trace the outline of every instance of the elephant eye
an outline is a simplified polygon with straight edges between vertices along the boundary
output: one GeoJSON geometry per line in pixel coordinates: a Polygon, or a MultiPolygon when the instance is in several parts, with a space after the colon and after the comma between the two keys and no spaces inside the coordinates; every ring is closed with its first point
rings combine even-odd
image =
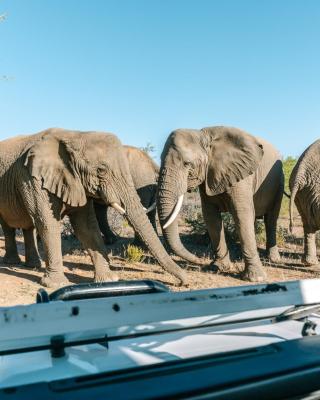
{"type": "Polygon", "coordinates": [[[192,165],[193,164],[189,161],[185,161],[184,164],[185,167],[191,167],[192,165]]]}
{"type": "Polygon", "coordinates": [[[97,173],[99,174],[103,174],[107,171],[107,167],[105,166],[99,166],[97,169],[97,173]]]}

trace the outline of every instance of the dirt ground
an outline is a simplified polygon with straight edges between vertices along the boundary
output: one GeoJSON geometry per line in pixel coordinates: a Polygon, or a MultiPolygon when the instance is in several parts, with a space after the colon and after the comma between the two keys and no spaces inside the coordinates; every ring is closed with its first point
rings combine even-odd
{"type": "MultiPolygon", "coordinates": [[[[146,254],[144,262],[128,263],[125,258],[125,248],[133,239],[129,237],[123,237],[116,245],[108,246],[111,262],[111,269],[118,273],[120,280],[154,279],[168,285],[171,290],[186,290],[232,286],[249,284],[239,278],[244,265],[239,255],[234,261],[234,271],[227,273],[218,273],[207,266],[201,267],[189,265],[178,258],[173,257],[181,267],[185,269],[189,279],[189,287],[178,287],[174,285],[174,279],[159,266],[150,255],[146,254]]],[[[0,306],[6,306],[33,303],[40,285],[40,278],[44,270],[36,270],[25,268],[23,264],[19,265],[6,265],[1,261],[4,254],[4,239],[0,235],[0,306]]],[[[268,278],[267,282],[313,278],[320,278],[320,267],[307,268],[301,263],[302,249],[302,229],[292,243],[285,243],[281,250],[282,260],[281,264],[275,265],[264,261],[264,265],[268,278]]],[[[65,273],[71,284],[93,281],[93,268],[90,258],[75,239],[67,236],[62,241],[64,268],[65,273]]],[[[182,238],[187,247],[203,257],[204,263],[210,263],[208,244],[200,235],[191,235],[185,226],[182,230],[182,238]]],[[[22,261],[24,260],[24,247],[22,237],[18,235],[17,242],[22,261]]],[[[260,250],[261,255],[263,259],[263,250],[260,250]]]]}

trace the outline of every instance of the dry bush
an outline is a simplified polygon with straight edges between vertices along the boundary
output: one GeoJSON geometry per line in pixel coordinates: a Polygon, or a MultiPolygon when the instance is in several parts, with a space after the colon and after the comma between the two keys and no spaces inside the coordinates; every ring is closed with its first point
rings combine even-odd
{"type": "Polygon", "coordinates": [[[128,263],[143,262],[145,258],[143,250],[140,247],[129,244],[125,252],[125,258],[128,263]]]}
{"type": "MultiPolygon", "coordinates": [[[[239,243],[239,238],[233,218],[230,213],[222,213],[222,218],[224,226],[226,239],[229,242],[235,243],[239,243]]],[[[201,212],[197,211],[193,218],[186,218],[185,220],[186,224],[190,227],[191,234],[202,235],[207,234],[206,224],[205,223],[201,212]]],[[[260,246],[264,246],[266,243],[266,235],[264,221],[261,219],[256,219],[255,222],[255,231],[257,244],[260,246]]],[[[288,229],[282,226],[278,226],[277,231],[277,242],[278,246],[283,247],[287,243],[292,242],[292,236],[289,232],[288,229]]],[[[317,240],[320,244],[320,233],[317,237],[317,240]]]]}
{"type": "MultiPolygon", "coordinates": [[[[202,212],[198,211],[192,218],[186,218],[185,221],[190,228],[192,234],[201,235],[208,235],[206,225],[203,219],[202,212]]],[[[224,225],[225,233],[227,240],[232,240],[230,241],[238,242],[239,240],[234,221],[232,215],[229,213],[222,213],[222,220],[224,225]]]]}

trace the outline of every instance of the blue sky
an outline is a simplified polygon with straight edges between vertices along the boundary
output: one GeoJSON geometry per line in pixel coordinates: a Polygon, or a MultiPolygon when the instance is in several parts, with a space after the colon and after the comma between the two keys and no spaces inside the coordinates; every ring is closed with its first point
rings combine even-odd
{"type": "Polygon", "coordinates": [[[84,130],[101,130],[116,133],[123,143],[140,146],[150,142],[156,147],[158,157],[169,132],[179,127],[196,128],[212,125],[227,125],[239,127],[251,133],[265,138],[276,145],[283,155],[298,155],[320,135],[320,0],[270,0],[266,1],[248,0],[196,0],[192,1],[184,0],[0,0],[0,13],[7,13],[7,19],[0,24],[0,75],[7,75],[12,78],[0,81],[0,138],[35,132],[53,126],[84,130]]]}

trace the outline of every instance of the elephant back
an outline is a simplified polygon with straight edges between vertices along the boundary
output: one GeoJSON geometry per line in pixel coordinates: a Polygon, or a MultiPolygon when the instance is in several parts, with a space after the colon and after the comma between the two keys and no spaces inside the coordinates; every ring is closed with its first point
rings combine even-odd
{"type": "Polygon", "coordinates": [[[126,155],[128,159],[129,164],[129,168],[131,173],[134,185],[136,189],[155,186],[157,183],[159,172],[159,167],[154,161],[147,153],[140,149],[132,146],[123,146],[126,155]]]}
{"type": "Polygon", "coordinates": [[[313,143],[302,153],[293,169],[290,178],[289,185],[291,191],[296,190],[305,186],[313,186],[316,180],[320,184],[320,165],[319,161],[320,155],[320,140],[318,140],[313,143]]]}
{"type": "Polygon", "coordinates": [[[28,135],[21,135],[6,139],[0,142],[0,171],[1,175],[5,174],[8,169],[14,164],[24,164],[24,156],[31,147],[40,140],[47,131],[43,131],[36,134],[28,135]]]}

